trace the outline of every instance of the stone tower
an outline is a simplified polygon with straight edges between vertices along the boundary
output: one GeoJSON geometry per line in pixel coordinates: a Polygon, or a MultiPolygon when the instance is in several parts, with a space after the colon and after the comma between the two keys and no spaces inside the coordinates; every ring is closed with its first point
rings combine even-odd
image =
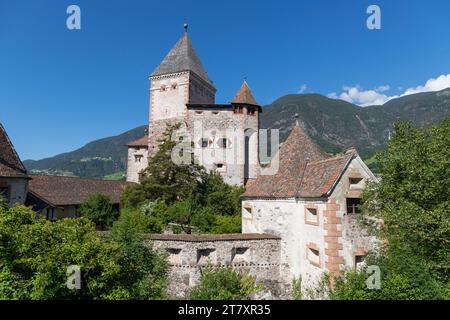
{"type": "Polygon", "coordinates": [[[180,122],[185,124],[187,113],[187,109],[186,105],[190,103],[214,103],[216,90],[208,76],[192,45],[186,28],[184,33],[160,64],[150,76],[150,110],[149,133],[149,156],[152,156],[157,151],[158,141],[165,129],[167,124],[180,122]]]}
{"type": "MultiPolygon", "coordinates": [[[[180,131],[189,136],[195,157],[199,164],[203,165],[208,171],[216,171],[221,174],[227,183],[237,185],[244,185],[248,179],[256,178],[259,172],[258,145],[259,116],[261,109],[252,94],[245,80],[230,104],[215,104],[215,97],[216,90],[208,76],[192,45],[186,29],[182,36],[150,76],[150,111],[148,145],[148,156],[152,157],[158,150],[159,141],[168,125],[178,123],[182,125],[180,131]]],[[[134,159],[136,151],[131,144],[129,148],[129,165],[127,177],[130,181],[135,181],[140,168],[134,159]]]]}
{"type": "Polygon", "coordinates": [[[259,173],[258,144],[259,115],[262,110],[254,98],[246,82],[244,82],[234,98],[229,104],[192,103],[187,105],[188,111],[187,125],[194,143],[194,153],[200,164],[204,166],[208,171],[216,171],[222,175],[225,182],[235,185],[243,185],[250,179],[256,178],[259,173]]]}

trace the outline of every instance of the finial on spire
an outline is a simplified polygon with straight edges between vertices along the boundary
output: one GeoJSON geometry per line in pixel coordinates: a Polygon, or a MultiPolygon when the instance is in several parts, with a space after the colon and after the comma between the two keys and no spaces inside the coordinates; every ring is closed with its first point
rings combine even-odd
{"type": "Polygon", "coordinates": [[[299,119],[299,114],[297,113],[295,113],[294,118],[295,118],[295,122],[296,126],[299,126],[298,117],[299,119]]]}
{"type": "Polygon", "coordinates": [[[183,26],[186,33],[188,30],[188,24],[186,18],[184,21],[184,26],[183,26]]]}

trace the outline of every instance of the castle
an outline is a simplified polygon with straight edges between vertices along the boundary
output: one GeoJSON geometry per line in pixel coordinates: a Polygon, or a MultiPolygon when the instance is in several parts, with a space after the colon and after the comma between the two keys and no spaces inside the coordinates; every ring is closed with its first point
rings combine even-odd
{"type": "Polygon", "coordinates": [[[188,135],[194,144],[194,153],[206,169],[218,171],[227,183],[247,186],[242,199],[242,233],[217,235],[179,235],[161,234],[149,235],[149,245],[168,253],[171,266],[170,292],[182,298],[190,288],[198,282],[203,265],[210,264],[221,267],[228,266],[254,274],[258,281],[265,284],[267,298],[288,298],[292,289],[292,280],[301,277],[303,289],[314,286],[325,272],[335,276],[349,268],[356,268],[364,263],[364,254],[378,245],[376,239],[364,233],[357,223],[361,195],[367,181],[376,181],[376,178],[354,149],[349,149],[343,154],[332,156],[325,153],[312,141],[298,121],[267,167],[274,169],[270,174],[263,174],[264,169],[259,162],[259,114],[263,111],[256,101],[245,81],[229,104],[215,104],[216,90],[197,55],[186,31],[160,64],[150,76],[150,108],[149,135],[129,143],[127,181],[138,182],[143,169],[147,166],[146,158],[154,155],[158,147],[158,140],[168,124],[182,123],[181,131],[188,135]]]}
{"type": "Polygon", "coordinates": [[[169,124],[181,123],[182,127],[180,131],[188,137],[194,145],[194,154],[200,163],[208,170],[214,170],[221,174],[227,183],[238,185],[244,185],[248,179],[256,178],[258,170],[258,137],[260,105],[255,100],[246,82],[244,82],[234,98],[227,104],[215,104],[215,97],[216,89],[207,74],[193,47],[186,29],[182,36],[150,76],[150,105],[149,134],[128,144],[128,156],[127,181],[138,182],[143,169],[147,166],[147,158],[155,154],[158,148],[158,141],[169,124]]]}

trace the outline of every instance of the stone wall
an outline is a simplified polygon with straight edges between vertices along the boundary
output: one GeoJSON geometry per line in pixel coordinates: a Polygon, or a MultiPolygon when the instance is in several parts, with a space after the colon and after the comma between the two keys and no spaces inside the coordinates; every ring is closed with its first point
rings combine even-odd
{"type": "Polygon", "coordinates": [[[171,266],[170,275],[169,294],[179,298],[184,298],[191,287],[198,284],[201,274],[201,270],[209,264],[215,267],[230,267],[241,272],[247,272],[255,276],[257,283],[263,283],[266,289],[257,296],[270,299],[286,298],[288,294],[288,287],[280,278],[280,238],[269,234],[234,234],[212,235],[158,235],[149,235],[149,243],[154,249],[166,252],[171,266]]]}
{"type": "Polygon", "coordinates": [[[196,157],[207,170],[214,170],[220,173],[228,184],[239,185],[244,185],[246,178],[256,178],[259,166],[258,155],[258,142],[259,112],[257,111],[251,115],[245,113],[241,114],[234,113],[232,108],[207,106],[205,107],[197,107],[188,109],[188,125],[190,133],[194,143],[194,152],[196,157]],[[202,138],[207,139],[209,145],[203,149],[201,143],[202,138]],[[246,135],[249,136],[247,153],[246,157],[246,135]],[[226,146],[224,147],[222,142],[226,138],[226,146]]]}

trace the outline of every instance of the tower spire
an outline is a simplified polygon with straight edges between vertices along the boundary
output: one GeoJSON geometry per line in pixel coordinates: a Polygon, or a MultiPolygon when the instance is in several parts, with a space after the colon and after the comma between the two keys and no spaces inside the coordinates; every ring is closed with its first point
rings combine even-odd
{"type": "Polygon", "coordinates": [[[187,19],[184,19],[184,23],[183,28],[184,26],[184,30],[187,34],[188,30],[188,26],[187,19]]]}

